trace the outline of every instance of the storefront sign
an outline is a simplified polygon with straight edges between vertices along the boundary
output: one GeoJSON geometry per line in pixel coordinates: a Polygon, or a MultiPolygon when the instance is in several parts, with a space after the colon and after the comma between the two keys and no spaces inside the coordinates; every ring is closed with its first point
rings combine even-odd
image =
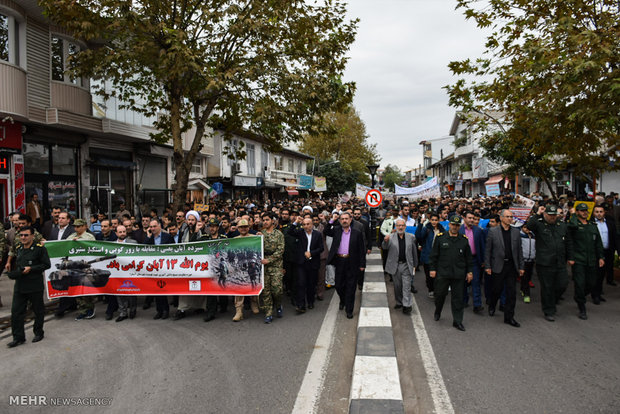
{"type": "Polygon", "coordinates": [[[320,192],[327,191],[326,181],[326,177],[314,177],[314,191],[316,192],[320,192]]]}
{"type": "Polygon", "coordinates": [[[486,188],[486,192],[488,196],[499,196],[501,193],[499,184],[490,184],[485,186],[486,188]]]}
{"type": "Polygon", "coordinates": [[[308,190],[312,189],[313,180],[313,176],[307,175],[299,175],[298,179],[298,183],[299,185],[298,189],[303,190],[308,190]]]}
{"type": "Polygon", "coordinates": [[[9,153],[21,153],[22,149],[22,124],[18,122],[0,122],[0,148],[2,152],[9,153]]]}
{"type": "Polygon", "coordinates": [[[14,155],[14,174],[15,196],[15,211],[25,213],[26,209],[25,182],[23,155],[14,155]]]}
{"type": "Polygon", "coordinates": [[[237,175],[233,176],[233,185],[239,187],[257,187],[257,177],[252,177],[240,176],[237,175]]]}

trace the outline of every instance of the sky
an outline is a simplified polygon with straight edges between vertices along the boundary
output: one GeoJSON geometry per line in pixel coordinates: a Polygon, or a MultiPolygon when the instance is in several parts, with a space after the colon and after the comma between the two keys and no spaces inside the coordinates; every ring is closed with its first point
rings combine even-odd
{"type": "Polygon", "coordinates": [[[447,67],[449,61],[481,57],[485,40],[484,33],[470,20],[466,22],[461,9],[455,10],[456,0],[350,0],[348,6],[349,18],[360,18],[355,44],[351,48],[344,80],[356,82],[357,89],[354,104],[366,126],[370,143],[377,143],[381,168],[389,164],[396,165],[403,171],[418,167],[422,162],[422,149],[418,142],[448,135],[456,109],[449,106],[447,93],[442,87],[456,81],[447,67]]]}

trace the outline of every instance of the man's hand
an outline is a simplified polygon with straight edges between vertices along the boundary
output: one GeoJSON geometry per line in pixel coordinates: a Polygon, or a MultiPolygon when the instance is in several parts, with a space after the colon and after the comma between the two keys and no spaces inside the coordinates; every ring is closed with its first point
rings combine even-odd
{"type": "Polygon", "coordinates": [[[605,262],[604,259],[599,259],[599,267],[603,267],[605,266],[605,262]]]}
{"type": "Polygon", "coordinates": [[[575,261],[573,260],[569,260],[567,261],[569,265],[573,266],[575,263],[575,261]]]}
{"type": "Polygon", "coordinates": [[[435,278],[436,276],[436,271],[430,271],[430,276],[431,278],[435,278]]]}
{"type": "Polygon", "coordinates": [[[391,236],[387,235],[384,237],[384,241],[387,242],[389,241],[390,237],[391,236]]]}
{"type": "Polygon", "coordinates": [[[543,206],[539,206],[537,213],[538,215],[542,215],[545,211],[545,207],[543,206]]]}
{"type": "Polygon", "coordinates": [[[522,277],[524,274],[524,270],[522,269],[523,270],[519,270],[519,275],[522,277]]]}
{"type": "Polygon", "coordinates": [[[366,255],[367,253],[367,255],[371,253],[371,251],[372,250],[368,249],[366,255]]]}
{"type": "Polygon", "coordinates": [[[467,273],[466,281],[468,282],[468,283],[472,281],[473,277],[473,274],[474,273],[471,272],[467,273]]]}
{"type": "Polygon", "coordinates": [[[304,252],[304,254],[306,258],[306,259],[310,259],[311,255],[309,251],[305,251],[307,252],[304,252]]]}
{"type": "Polygon", "coordinates": [[[485,270],[488,275],[491,275],[492,273],[492,269],[490,268],[486,268],[486,270],[485,270]]]}
{"type": "Polygon", "coordinates": [[[299,216],[298,217],[297,215],[296,220],[295,222],[298,224],[301,224],[303,221],[303,217],[299,216]]]}
{"type": "Polygon", "coordinates": [[[265,265],[269,263],[269,260],[267,259],[262,259],[261,262],[261,264],[265,265]]]}
{"type": "Polygon", "coordinates": [[[26,266],[22,272],[22,274],[26,274],[30,273],[31,269],[31,267],[30,266],[26,266]]]}
{"type": "Polygon", "coordinates": [[[362,272],[366,269],[362,267],[360,268],[359,268],[361,272],[362,272]]]}
{"type": "Polygon", "coordinates": [[[10,256],[5,266],[5,270],[8,272],[11,271],[11,262],[10,258],[11,260],[10,256]]]}

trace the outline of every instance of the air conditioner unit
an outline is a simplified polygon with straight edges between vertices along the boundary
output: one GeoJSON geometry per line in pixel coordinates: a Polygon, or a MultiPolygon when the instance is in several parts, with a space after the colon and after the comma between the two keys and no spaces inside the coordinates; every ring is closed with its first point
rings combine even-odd
{"type": "Polygon", "coordinates": [[[234,163],[231,167],[232,173],[233,175],[237,174],[241,172],[241,164],[239,163],[234,163]]]}

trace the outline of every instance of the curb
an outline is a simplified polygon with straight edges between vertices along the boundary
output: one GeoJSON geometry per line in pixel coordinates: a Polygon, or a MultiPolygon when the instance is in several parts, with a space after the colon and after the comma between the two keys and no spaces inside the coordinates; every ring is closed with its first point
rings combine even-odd
{"type": "Polygon", "coordinates": [[[367,266],[361,298],[361,305],[359,313],[356,350],[349,402],[349,413],[404,413],[404,408],[395,348],[393,332],[387,295],[387,289],[380,256],[376,251],[367,257],[367,266]]]}

